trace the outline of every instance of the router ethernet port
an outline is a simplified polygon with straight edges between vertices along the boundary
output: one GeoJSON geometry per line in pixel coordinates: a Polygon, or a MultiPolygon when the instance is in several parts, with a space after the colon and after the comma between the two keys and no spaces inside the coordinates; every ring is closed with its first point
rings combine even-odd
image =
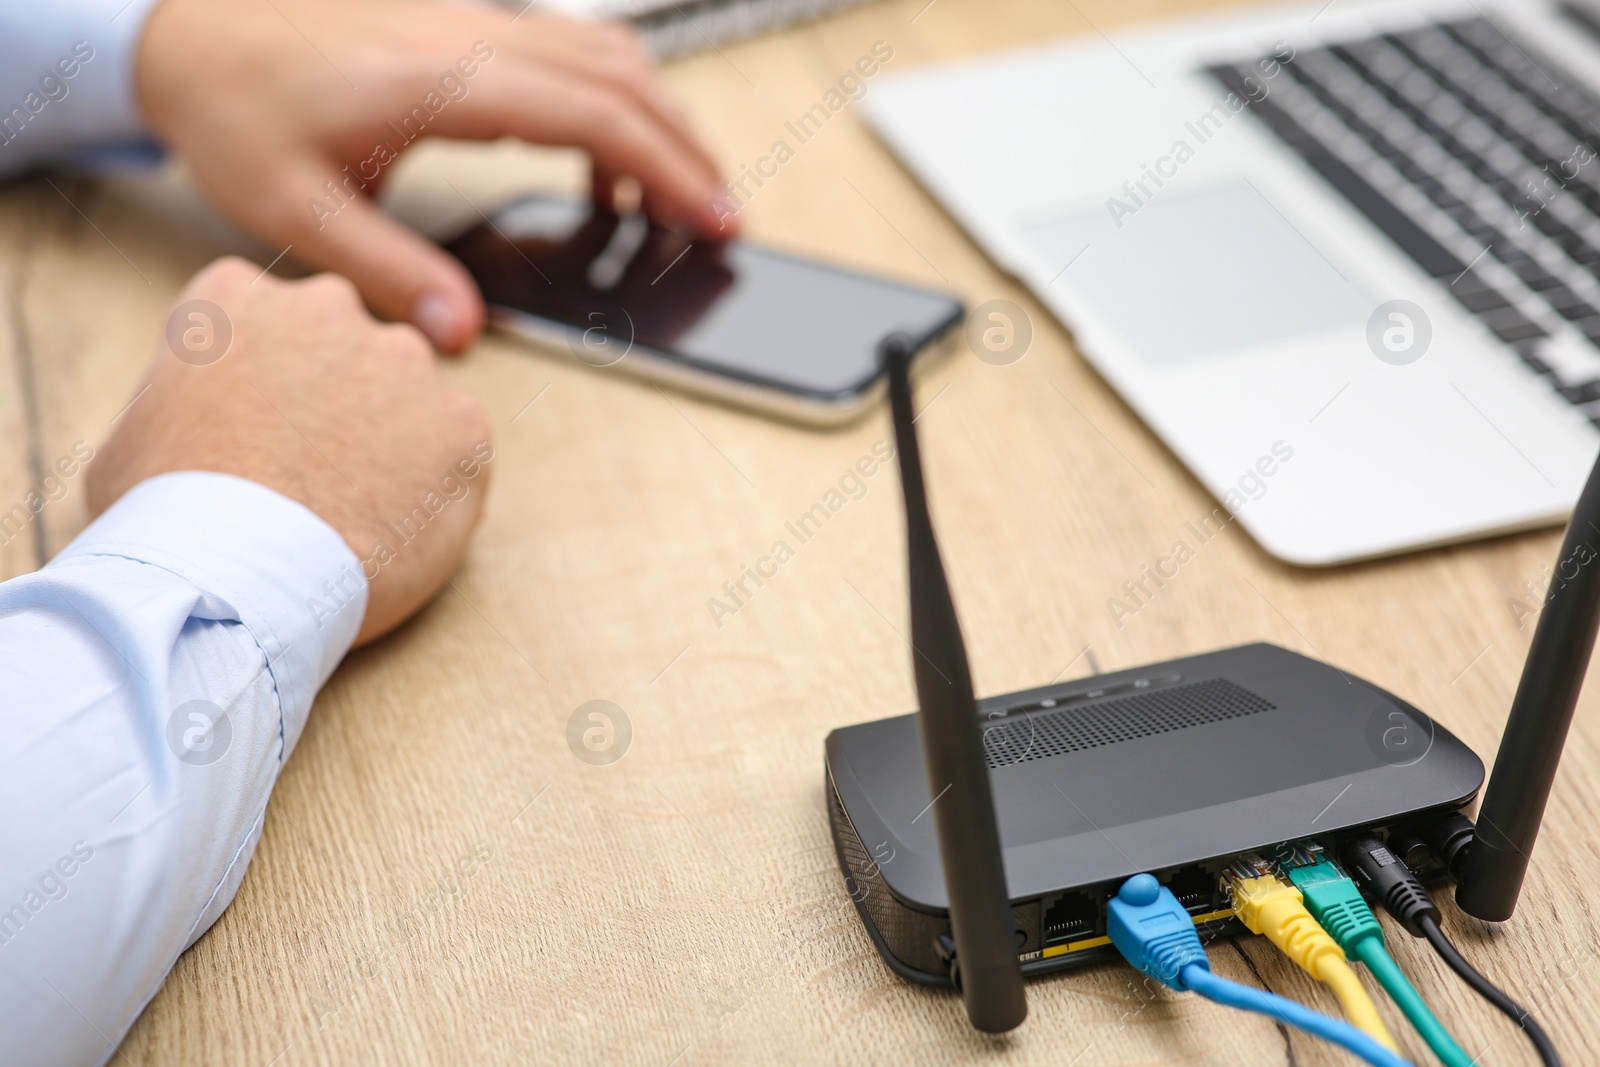
{"type": "Polygon", "coordinates": [[[1095,936],[1099,933],[1100,921],[1100,906],[1097,900],[1082,892],[1068,892],[1046,901],[1042,914],[1043,944],[1047,947],[1095,936]]]}
{"type": "Polygon", "coordinates": [[[1168,887],[1184,908],[1192,915],[1204,914],[1215,909],[1218,883],[1216,877],[1196,864],[1179,869],[1168,881],[1168,887]]]}

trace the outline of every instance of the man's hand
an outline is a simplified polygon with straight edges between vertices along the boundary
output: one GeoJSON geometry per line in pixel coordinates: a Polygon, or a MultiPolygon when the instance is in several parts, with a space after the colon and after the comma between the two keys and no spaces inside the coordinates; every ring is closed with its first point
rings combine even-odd
{"type": "Polygon", "coordinates": [[[736,219],[723,203],[717,168],[665,92],[637,38],[624,27],[491,8],[398,0],[164,0],[151,15],[138,52],[136,77],[139,105],[151,130],[186,161],[200,189],[244,229],[307,264],[346,275],[378,315],[415,324],[440,348],[459,351],[479,333],[484,317],[483,301],[467,272],[450,256],[379,211],[366,198],[379,188],[397,156],[422,135],[484,140],[510,135],[534,143],[582,147],[593,157],[596,198],[608,203],[619,178],[637,179],[651,215],[714,236],[732,236],[736,219]]]}
{"type": "Polygon", "coordinates": [[[303,504],[334,528],[362,561],[371,586],[358,645],[390,631],[424,604],[447,581],[481,515],[487,488],[490,427],[479,403],[443,379],[427,341],[411,326],[378,324],[364,311],[353,285],[338,276],[322,275],[300,282],[280,282],[240,259],[224,259],[200,272],[179,298],[178,355],[166,338],[160,343],[139,394],[88,468],[87,490],[90,515],[97,515],[138,482],[165,472],[196,470],[223,472],[257,482],[303,504]],[[426,517],[410,541],[397,529],[420,507],[426,517]],[[186,302],[209,301],[225,318],[202,306],[191,318],[186,302]],[[182,344],[185,330],[198,330],[188,348],[182,344]]]}

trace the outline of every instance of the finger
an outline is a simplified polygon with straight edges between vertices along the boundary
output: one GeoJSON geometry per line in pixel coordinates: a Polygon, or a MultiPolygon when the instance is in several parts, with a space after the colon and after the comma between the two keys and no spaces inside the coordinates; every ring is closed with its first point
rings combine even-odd
{"type": "Polygon", "coordinates": [[[596,164],[592,167],[591,182],[591,196],[595,204],[606,211],[618,216],[628,215],[642,210],[653,218],[661,218],[665,213],[660,204],[652,204],[636,179],[610,171],[596,164]]]}
{"type": "Polygon", "coordinates": [[[712,173],[718,169],[682,110],[670,96],[654,59],[635,30],[623,23],[580,20],[546,14],[529,20],[509,42],[511,55],[537,66],[552,66],[572,74],[608,83],[611,88],[630,93],[684,140],[685,144],[712,173]]]}
{"type": "MultiPolygon", "coordinates": [[[[192,276],[179,295],[175,303],[181,303],[195,298],[216,297],[219,302],[226,302],[263,275],[261,267],[239,256],[227,255],[212,261],[192,276]]],[[[265,286],[274,286],[283,284],[276,279],[265,275],[265,286]]]]}
{"type": "Polygon", "coordinates": [[[680,107],[670,97],[653,60],[636,32],[620,22],[589,23],[552,16],[531,20],[526,32],[518,35],[511,44],[516,55],[537,63],[550,65],[594,81],[633,98],[674,135],[712,181],[720,180],[720,169],[680,107]]]}
{"type": "Polygon", "coordinates": [[[652,202],[661,206],[663,221],[682,223],[709,234],[717,234],[719,221],[730,213],[721,189],[708,179],[701,165],[653,115],[630,97],[586,80],[573,79],[556,70],[525,65],[484,72],[484,80],[470,97],[440,113],[432,133],[484,141],[508,134],[533,143],[577,146],[587,151],[601,170],[637,178],[652,202]]]}
{"type": "Polygon", "coordinates": [[[458,260],[383,212],[364,196],[349,193],[338,201],[325,192],[301,209],[307,190],[319,190],[321,169],[310,163],[289,169],[277,189],[297,210],[274,216],[288,219],[287,232],[275,236],[292,244],[294,257],[311,267],[341,273],[355,285],[370,308],[381,317],[412,323],[443,351],[457,352],[469,345],[482,329],[485,307],[474,281],[458,260]]]}
{"type": "MultiPolygon", "coordinates": [[[[719,232],[711,236],[729,237],[737,233],[738,217],[726,199],[720,171],[679,112],[674,122],[667,112],[677,110],[652,106],[652,95],[660,104],[666,101],[663,93],[648,93],[644,88],[631,84],[635,75],[623,69],[612,76],[604,72],[574,73],[577,77],[590,77],[604,88],[625,94],[655,117],[700,167],[703,178],[714,191],[708,198],[719,232]]],[[[654,217],[661,217],[664,209],[670,210],[670,204],[663,204],[662,199],[654,190],[646,189],[642,206],[654,217]]],[[[596,200],[611,207],[617,194],[617,176],[612,174],[609,190],[611,200],[596,200]]]]}

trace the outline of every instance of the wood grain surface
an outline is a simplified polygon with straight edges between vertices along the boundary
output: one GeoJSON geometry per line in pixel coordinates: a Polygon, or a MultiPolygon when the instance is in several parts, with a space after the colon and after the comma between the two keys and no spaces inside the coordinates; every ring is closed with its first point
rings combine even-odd
{"type": "MultiPolygon", "coordinates": [[[[400,633],[349,658],[327,687],[272,799],[257,856],[230,911],[178,964],[115,1057],[119,1064],[241,1065],[610,1063],[662,1067],[700,1063],[1333,1064],[1344,1058],[1271,1024],[1149,988],[1121,966],[1034,981],[1029,1022],[1003,1040],[972,1033],[956,1000],[897,980],[875,954],[844,892],[829,840],[822,790],[822,740],[831,728],[912,708],[898,489],[882,469],[733,614],[716,620],[707,606],[889,432],[884,411],[836,433],[800,429],[580,366],[493,336],[448,368],[493,414],[497,452],[489,516],[451,587],[400,633]],[[626,756],[608,767],[586,764],[568,747],[568,717],[589,700],[613,701],[632,725],[626,756]]],[[[991,367],[959,345],[919,386],[922,438],[932,499],[980,693],[994,693],[1259,639],[1324,658],[1414,701],[1491,759],[1532,629],[1510,607],[1555,555],[1554,530],[1318,573],[1276,564],[1235,527],[1206,544],[1144,608],[1116,624],[1105,602],[1216,503],[1074,352],[1067,333],[974,246],[847,109],[797,152],[745,209],[750,235],[786,248],[958,291],[970,306],[1001,297],[1027,309],[1036,339],[1020,363],[991,367]]],[[[76,441],[99,442],[126,403],[183,280],[212,257],[238,251],[265,265],[278,253],[236,234],[171,170],[138,178],[35,177],[0,188],[0,375],[0,506],[21,498],[76,441]]],[[[891,73],[947,57],[1101,30],[1198,4],[885,0],[803,27],[695,55],[670,66],[668,78],[729,171],[753,161],[875,41],[892,44],[891,73]]],[[[1518,917],[1497,930],[1445,913],[1464,951],[1538,1012],[1574,1064],[1599,1062],[1600,906],[1600,687],[1585,693],[1518,917]]],[[[532,185],[577,187],[582,171],[569,155],[504,145],[428,147],[404,164],[391,198],[398,212],[440,226],[532,185]]],[[[1531,1062],[1521,1037],[1398,932],[1392,949],[1454,1031],[1489,1066],[1531,1062]]],[[[78,483],[0,549],[0,575],[24,573],[58,551],[86,520],[78,483]]],[[[1331,1010],[1333,1002],[1257,938],[1213,950],[1219,971],[1331,1010]]],[[[1432,1059],[1385,1002],[1392,1029],[1419,1065],[1432,1059]]]]}

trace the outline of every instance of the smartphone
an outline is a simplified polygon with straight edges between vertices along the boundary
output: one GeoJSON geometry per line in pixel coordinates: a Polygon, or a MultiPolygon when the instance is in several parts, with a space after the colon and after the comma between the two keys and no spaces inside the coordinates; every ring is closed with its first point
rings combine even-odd
{"type": "Polygon", "coordinates": [[[884,336],[903,330],[924,357],[962,321],[965,308],[949,294],[829,266],[740,241],[714,243],[656,224],[642,214],[617,215],[578,198],[540,195],[514,201],[479,226],[444,244],[474,276],[489,305],[491,322],[522,337],[564,348],[585,364],[640,376],[813,425],[840,425],[865,411],[884,388],[875,348],[884,336]]]}

